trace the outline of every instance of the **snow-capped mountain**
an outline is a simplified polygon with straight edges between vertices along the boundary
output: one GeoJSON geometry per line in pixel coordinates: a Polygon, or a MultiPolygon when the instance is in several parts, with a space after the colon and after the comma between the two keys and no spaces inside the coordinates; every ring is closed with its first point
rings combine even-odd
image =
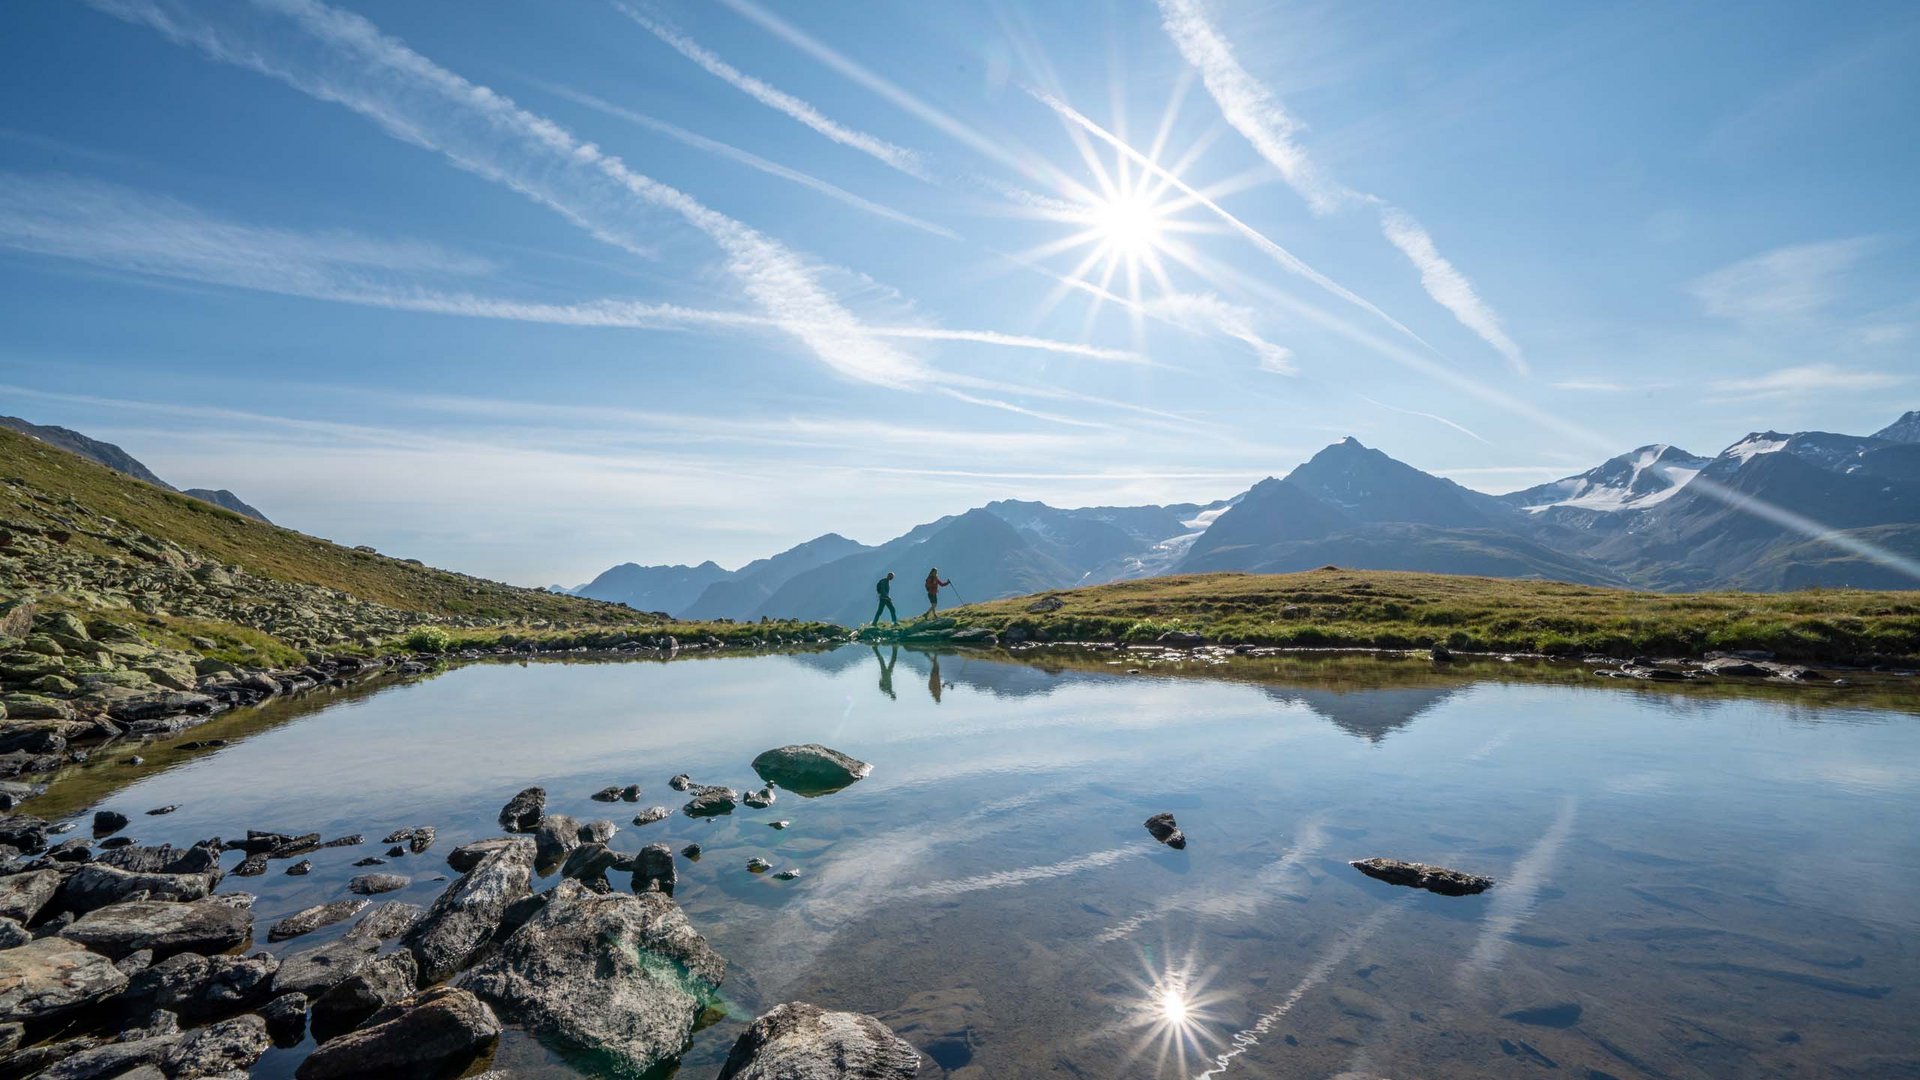
{"type": "Polygon", "coordinates": [[[1560,506],[1599,512],[1645,509],[1665,501],[1684,488],[1712,459],[1699,457],[1677,447],[1655,443],[1618,456],[1585,472],[1502,496],[1502,500],[1535,514],[1560,506]]]}
{"type": "Polygon", "coordinates": [[[1161,506],[1058,508],[1040,502],[1005,500],[920,525],[873,548],[831,534],[733,572],[708,563],[697,567],[619,567],[579,590],[679,614],[747,619],[768,615],[862,621],[872,614],[874,580],[892,569],[901,613],[913,613],[920,577],[936,564],[958,589],[946,599],[980,600],[1161,574],[1221,571],[1282,572],[1326,565],[1549,579],[1673,590],[1724,587],[1775,589],[1820,585],[1889,588],[1920,588],[1904,567],[1920,560],[1920,411],[1869,437],[1823,432],[1755,431],[1708,459],[1667,444],[1646,445],[1563,479],[1499,496],[1477,492],[1394,459],[1351,438],[1330,445],[1281,479],[1270,478],[1227,500],[1161,506]]]}

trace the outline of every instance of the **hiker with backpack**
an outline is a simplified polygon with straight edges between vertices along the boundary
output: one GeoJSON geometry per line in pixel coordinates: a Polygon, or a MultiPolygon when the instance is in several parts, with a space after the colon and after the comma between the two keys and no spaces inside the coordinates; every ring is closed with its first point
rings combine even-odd
{"type": "Polygon", "coordinates": [[[895,626],[899,622],[895,608],[890,596],[891,583],[895,576],[890,570],[885,576],[876,583],[876,590],[878,597],[878,603],[871,625],[877,625],[882,612],[887,613],[895,626]]]}

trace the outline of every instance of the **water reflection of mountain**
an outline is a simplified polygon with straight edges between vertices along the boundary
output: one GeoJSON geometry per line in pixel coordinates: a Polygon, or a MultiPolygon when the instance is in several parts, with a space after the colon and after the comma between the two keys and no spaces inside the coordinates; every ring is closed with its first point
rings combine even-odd
{"type": "Polygon", "coordinates": [[[1462,687],[1426,689],[1372,689],[1347,692],[1307,689],[1283,686],[1263,686],[1262,691],[1270,698],[1281,703],[1303,705],[1347,733],[1377,744],[1389,734],[1406,727],[1461,691],[1462,687]]]}

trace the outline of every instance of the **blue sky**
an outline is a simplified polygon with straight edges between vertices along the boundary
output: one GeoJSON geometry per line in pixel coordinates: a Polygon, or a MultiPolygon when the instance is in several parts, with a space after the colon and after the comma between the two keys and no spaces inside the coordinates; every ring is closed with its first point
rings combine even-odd
{"type": "Polygon", "coordinates": [[[10,6],[0,54],[0,408],[118,442],[179,486],[229,487],[290,527],[519,583],[578,582],[616,561],[747,561],[832,529],[874,543],[927,519],[1004,496],[1070,505],[1213,500],[1290,467],[1345,434],[1477,489],[1511,491],[1656,440],[1711,454],[1753,428],[1872,431],[1920,402],[1919,10],[1908,4],[1269,4],[1230,0],[995,5],[580,2],[561,5],[94,2],[10,6]]]}

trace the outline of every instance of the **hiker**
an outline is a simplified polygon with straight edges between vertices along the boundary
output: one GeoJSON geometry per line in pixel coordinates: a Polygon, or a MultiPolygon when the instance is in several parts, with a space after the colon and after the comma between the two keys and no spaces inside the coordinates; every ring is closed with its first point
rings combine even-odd
{"type": "Polygon", "coordinates": [[[878,597],[878,603],[871,625],[877,626],[881,613],[885,612],[889,615],[894,625],[898,624],[897,614],[890,596],[891,583],[896,575],[890,570],[885,576],[876,583],[876,590],[878,597]]]}
{"type": "Polygon", "coordinates": [[[939,576],[938,568],[931,568],[925,582],[925,586],[929,603],[929,607],[924,618],[931,617],[937,608],[939,588],[952,585],[950,581],[942,580],[939,576]]]}

